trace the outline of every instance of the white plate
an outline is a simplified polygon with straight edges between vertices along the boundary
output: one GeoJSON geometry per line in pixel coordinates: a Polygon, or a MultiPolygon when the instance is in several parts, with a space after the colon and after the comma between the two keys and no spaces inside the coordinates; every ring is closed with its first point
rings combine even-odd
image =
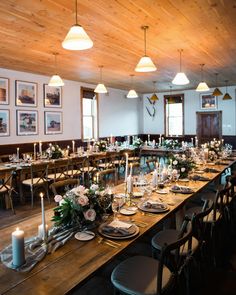
{"type": "Polygon", "coordinates": [[[136,214],[137,210],[136,209],[134,210],[129,209],[125,208],[122,208],[120,211],[121,214],[126,215],[132,215],[136,214]]]}
{"type": "Polygon", "coordinates": [[[141,192],[133,192],[133,197],[135,198],[139,198],[143,197],[144,194],[141,192]]]}
{"type": "Polygon", "coordinates": [[[81,231],[83,232],[78,232],[75,234],[75,238],[80,241],[87,241],[92,240],[95,236],[95,234],[93,232],[89,231],[81,231]]]}
{"type": "Polygon", "coordinates": [[[195,173],[198,174],[203,174],[206,173],[202,170],[196,170],[195,173]]]}
{"type": "Polygon", "coordinates": [[[167,194],[169,192],[167,190],[163,189],[159,190],[156,190],[156,193],[161,194],[167,194]]]}

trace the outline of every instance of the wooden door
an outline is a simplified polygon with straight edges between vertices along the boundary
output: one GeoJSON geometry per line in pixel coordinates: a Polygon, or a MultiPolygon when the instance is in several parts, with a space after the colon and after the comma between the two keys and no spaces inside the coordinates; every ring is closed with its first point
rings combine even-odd
{"type": "Polygon", "coordinates": [[[204,143],[209,141],[213,139],[213,138],[220,139],[222,138],[222,111],[218,111],[214,112],[198,112],[196,113],[197,117],[197,136],[199,140],[199,143],[204,143]]]}

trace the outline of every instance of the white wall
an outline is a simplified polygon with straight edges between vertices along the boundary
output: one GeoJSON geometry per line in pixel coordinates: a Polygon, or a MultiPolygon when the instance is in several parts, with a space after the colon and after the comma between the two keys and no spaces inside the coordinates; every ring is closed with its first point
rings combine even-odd
{"type": "MultiPolygon", "coordinates": [[[[65,84],[62,91],[62,108],[44,108],[43,103],[43,83],[47,84],[49,80],[49,77],[41,75],[37,75],[29,73],[10,70],[0,68],[0,77],[10,78],[10,101],[9,105],[0,105],[0,109],[10,109],[10,137],[0,137],[0,144],[5,144],[22,143],[42,141],[55,141],[81,138],[81,122],[80,99],[80,86],[95,88],[95,85],[93,85],[72,81],[64,80],[65,84]],[[20,80],[38,83],[38,107],[15,107],[15,80],[20,80]],[[39,134],[34,136],[16,136],[16,110],[37,110],[38,112],[39,125],[38,126],[39,134]],[[63,133],[55,135],[44,135],[44,111],[63,111],[63,133]]],[[[108,88],[109,95],[100,95],[99,100],[99,136],[102,137],[110,136],[111,132],[114,135],[119,135],[136,134],[140,132],[139,123],[139,107],[140,101],[139,99],[133,100],[124,98],[126,91],[108,88]]]]}
{"type": "MultiPolygon", "coordinates": [[[[150,103],[148,101],[147,97],[150,97],[150,94],[143,95],[143,133],[148,134],[164,134],[164,95],[169,95],[169,93],[158,93],[159,101],[157,101],[155,105],[156,111],[156,115],[154,119],[150,117],[146,109],[146,105],[151,111],[150,103]]],[[[229,86],[228,89],[228,93],[232,96],[233,100],[222,100],[223,96],[217,98],[217,111],[222,111],[222,131],[223,135],[236,135],[236,109],[235,90],[235,86],[229,86]]],[[[196,112],[201,111],[205,111],[200,108],[200,94],[194,90],[187,90],[185,91],[175,91],[171,92],[177,94],[184,93],[184,108],[185,118],[184,116],[185,124],[185,134],[196,134],[196,112]]],[[[225,87],[221,87],[220,89],[224,95],[225,93],[225,87]]],[[[211,88],[209,92],[214,91],[211,88]]]]}

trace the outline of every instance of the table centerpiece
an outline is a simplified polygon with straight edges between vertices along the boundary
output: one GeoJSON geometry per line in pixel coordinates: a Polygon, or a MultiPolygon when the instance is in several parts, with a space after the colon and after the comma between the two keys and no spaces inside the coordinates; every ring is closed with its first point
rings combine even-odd
{"type": "Polygon", "coordinates": [[[177,154],[172,156],[172,161],[173,169],[175,169],[179,171],[180,179],[187,178],[189,173],[194,167],[195,165],[193,160],[191,157],[187,157],[185,154],[181,155],[180,155],[177,154]]]}

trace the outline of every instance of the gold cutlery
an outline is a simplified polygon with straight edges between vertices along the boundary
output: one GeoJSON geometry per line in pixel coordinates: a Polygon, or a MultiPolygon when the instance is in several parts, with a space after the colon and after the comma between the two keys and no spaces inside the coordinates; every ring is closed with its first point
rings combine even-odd
{"type": "Polygon", "coordinates": [[[105,239],[101,237],[101,239],[100,237],[98,243],[101,244],[99,243],[104,243],[112,247],[117,248],[121,246],[121,244],[115,242],[107,239],[105,239]]]}

